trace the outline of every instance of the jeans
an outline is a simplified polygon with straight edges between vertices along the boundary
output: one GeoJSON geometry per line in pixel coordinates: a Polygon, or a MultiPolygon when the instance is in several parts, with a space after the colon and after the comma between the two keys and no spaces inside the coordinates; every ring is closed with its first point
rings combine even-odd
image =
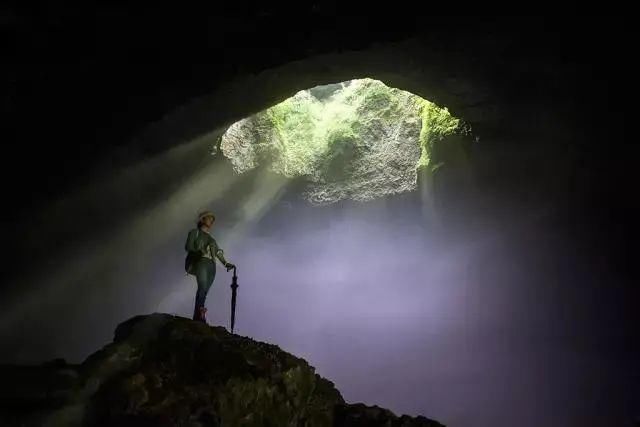
{"type": "Polygon", "coordinates": [[[214,281],[216,273],[216,267],[215,262],[207,258],[203,258],[198,261],[194,267],[194,273],[197,283],[197,291],[195,300],[194,315],[193,320],[198,320],[200,308],[204,307],[207,294],[214,281]]]}

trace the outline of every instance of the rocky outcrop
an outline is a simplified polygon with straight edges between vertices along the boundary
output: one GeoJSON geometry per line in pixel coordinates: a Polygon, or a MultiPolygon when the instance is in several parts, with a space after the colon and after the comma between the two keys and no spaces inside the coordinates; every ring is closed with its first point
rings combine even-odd
{"type": "Polygon", "coordinates": [[[12,385],[0,391],[0,424],[4,426],[81,426],[85,425],[186,426],[334,426],[437,427],[440,423],[421,417],[397,417],[388,410],[357,404],[347,404],[332,382],[319,376],[307,362],[283,351],[277,346],[230,334],[223,327],[212,327],[183,318],[162,314],[135,317],[118,326],[113,342],[92,355],[80,365],[68,365],[62,361],[56,361],[37,367],[3,367],[0,371],[3,384],[12,385]]]}
{"type": "Polygon", "coordinates": [[[405,415],[398,417],[389,410],[375,406],[367,406],[361,403],[349,405],[337,405],[334,414],[334,425],[342,427],[444,427],[436,421],[428,419],[422,416],[412,417],[405,415]]]}

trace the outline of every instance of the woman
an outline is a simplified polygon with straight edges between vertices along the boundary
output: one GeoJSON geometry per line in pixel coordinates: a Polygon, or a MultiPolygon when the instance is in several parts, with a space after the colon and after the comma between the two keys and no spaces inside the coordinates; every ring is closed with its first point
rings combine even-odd
{"type": "Polygon", "coordinates": [[[236,267],[225,260],[223,252],[218,246],[216,241],[209,233],[215,221],[215,217],[213,213],[209,211],[204,211],[198,217],[197,228],[193,229],[189,232],[185,246],[186,251],[188,252],[185,264],[185,268],[188,273],[195,276],[197,283],[197,289],[193,319],[206,323],[206,313],[205,302],[206,296],[215,278],[216,272],[215,257],[226,267],[227,271],[236,267]]]}

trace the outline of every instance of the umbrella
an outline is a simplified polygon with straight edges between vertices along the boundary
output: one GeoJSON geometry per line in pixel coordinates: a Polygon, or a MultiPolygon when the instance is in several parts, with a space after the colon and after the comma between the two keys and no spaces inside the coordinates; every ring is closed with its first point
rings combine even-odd
{"type": "Polygon", "coordinates": [[[237,281],[236,267],[234,265],[233,269],[234,273],[233,274],[232,284],[230,286],[232,290],[231,309],[231,333],[233,333],[234,329],[235,322],[235,318],[236,300],[238,284],[237,281]]]}

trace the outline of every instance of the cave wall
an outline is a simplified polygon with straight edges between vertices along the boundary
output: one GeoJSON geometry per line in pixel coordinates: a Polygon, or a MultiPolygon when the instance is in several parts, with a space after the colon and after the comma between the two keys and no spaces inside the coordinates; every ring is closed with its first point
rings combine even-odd
{"type": "MultiPolygon", "coordinates": [[[[88,22],[81,13],[62,9],[37,15],[9,10],[5,26],[15,43],[11,45],[9,65],[3,69],[8,96],[4,109],[15,141],[6,158],[31,156],[38,176],[47,176],[36,195],[46,198],[52,193],[62,193],[81,177],[89,176],[101,162],[112,168],[114,159],[128,164],[265,108],[313,85],[369,75],[448,107],[456,115],[470,121],[483,140],[492,145],[501,144],[496,136],[547,133],[553,127],[576,130],[578,123],[589,123],[596,112],[583,102],[601,103],[614,93],[601,83],[613,70],[608,66],[618,54],[611,49],[623,30],[614,19],[606,22],[584,20],[569,29],[564,21],[536,18],[483,19],[468,17],[413,17],[401,13],[402,19],[360,18],[331,16],[331,8],[319,1],[292,22],[276,8],[258,6],[254,13],[238,17],[201,14],[159,8],[153,12],[124,7],[101,7],[95,11],[94,34],[86,37],[88,22]],[[589,31],[597,24],[609,31],[589,31]]],[[[36,206],[29,196],[20,200],[36,206]]]]}
{"type": "MultiPolygon", "coordinates": [[[[298,6],[292,20],[274,5],[264,3],[251,11],[248,4],[215,3],[213,13],[180,9],[172,4],[147,10],[140,6],[96,6],[89,11],[65,6],[35,11],[6,6],[1,12],[0,29],[9,43],[4,53],[0,102],[3,150],[0,180],[4,204],[0,230],[6,253],[0,273],[3,317],[18,312],[1,341],[3,358],[20,358],[19,349],[36,359],[51,352],[64,353],[79,342],[94,349],[112,329],[116,308],[140,312],[139,301],[148,301],[148,289],[129,287],[92,292],[91,282],[78,280],[81,291],[69,292],[69,282],[49,284],[48,275],[62,261],[73,265],[78,259],[66,256],[65,248],[74,244],[83,252],[119,259],[120,253],[102,254],[103,243],[132,223],[162,234],[149,207],[160,204],[210,166],[229,174],[230,164],[202,155],[227,125],[310,86],[366,76],[433,100],[470,123],[477,139],[463,149],[437,153],[448,165],[420,185],[439,194],[432,203],[446,214],[447,225],[475,242],[468,230],[486,230],[491,239],[503,240],[504,251],[485,252],[471,267],[458,269],[469,285],[467,311],[485,314],[480,298],[492,289],[505,298],[502,313],[517,321],[495,327],[495,338],[506,340],[502,326],[510,326],[514,346],[526,341],[537,347],[566,347],[583,365],[570,358],[537,360],[558,370],[548,370],[542,401],[528,399],[532,391],[523,388],[532,417],[545,405],[563,413],[569,411],[587,426],[586,417],[599,413],[603,418],[588,420],[595,425],[612,425],[637,407],[638,311],[637,225],[635,160],[639,155],[634,136],[635,67],[632,18],[608,17],[509,17],[497,18],[421,16],[416,8],[386,5],[385,16],[355,16],[320,1],[298,6]],[[516,327],[529,316],[542,319],[526,332],[516,327]],[[520,292],[517,302],[506,298],[514,288],[520,292]],[[64,303],[40,307],[36,302],[57,300],[64,303]],[[28,282],[27,275],[42,275],[42,281],[28,282]],[[222,16],[235,6],[240,15],[222,16]]],[[[241,206],[243,197],[232,197],[228,210],[241,206]]],[[[484,339],[473,326],[468,333],[478,340],[484,339]]],[[[415,206],[413,201],[400,198],[392,202],[415,206]]],[[[106,279],[112,271],[94,271],[106,279]]],[[[178,207],[191,213],[190,203],[178,207]]]]}
{"type": "MultiPolygon", "coordinates": [[[[292,21],[275,8],[260,6],[251,14],[222,17],[160,8],[151,12],[123,6],[98,7],[91,25],[83,13],[62,8],[37,14],[9,8],[2,26],[13,42],[7,54],[10,59],[2,71],[7,95],[3,107],[7,145],[2,170],[3,194],[12,205],[3,211],[4,234],[16,254],[7,264],[19,267],[23,252],[46,254],[50,245],[29,246],[20,233],[31,221],[49,221],[55,245],[64,245],[87,222],[97,229],[124,220],[139,207],[135,202],[143,191],[162,197],[163,190],[184,178],[179,172],[123,187],[110,183],[111,193],[81,192],[89,183],[110,181],[118,168],[130,167],[197,137],[211,136],[235,121],[312,86],[367,76],[432,100],[470,123],[478,141],[452,163],[463,166],[444,171],[438,184],[454,200],[462,182],[472,185],[487,206],[500,199],[525,206],[548,205],[556,222],[597,247],[605,241],[613,260],[623,268],[630,268],[628,232],[618,219],[631,193],[631,153],[624,120],[629,80],[626,28],[620,18],[577,19],[569,25],[562,19],[524,18],[422,17],[401,13],[403,19],[336,17],[325,3],[316,3],[292,21]],[[81,207],[79,216],[77,205],[51,207],[53,201],[75,197],[81,207]]],[[[203,161],[192,151],[189,162],[183,165],[185,172],[203,161]]],[[[453,200],[459,211],[464,211],[465,201],[453,200]]]]}

